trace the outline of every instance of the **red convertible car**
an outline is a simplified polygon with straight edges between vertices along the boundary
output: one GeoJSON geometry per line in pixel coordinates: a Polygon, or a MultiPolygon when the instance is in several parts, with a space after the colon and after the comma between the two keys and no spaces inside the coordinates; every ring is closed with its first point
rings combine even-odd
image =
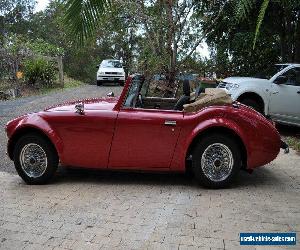
{"type": "Polygon", "coordinates": [[[205,107],[195,112],[183,112],[183,105],[190,102],[190,88],[187,81],[183,86],[183,92],[181,98],[171,97],[151,97],[147,95],[149,85],[141,75],[135,75],[128,78],[120,97],[108,97],[67,103],[48,108],[41,112],[28,114],[17,118],[9,122],[6,127],[8,138],[8,156],[13,160],[18,173],[27,184],[42,184],[48,182],[56,171],[59,163],[63,166],[71,166],[102,169],[156,171],[171,171],[184,172],[190,167],[196,177],[203,186],[217,188],[228,186],[233,181],[240,169],[244,169],[250,172],[255,168],[266,164],[276,158],[283,144],[277,131],[272,123],[256,111],[239,103],[224,105],[217,105],[205,107]]]}

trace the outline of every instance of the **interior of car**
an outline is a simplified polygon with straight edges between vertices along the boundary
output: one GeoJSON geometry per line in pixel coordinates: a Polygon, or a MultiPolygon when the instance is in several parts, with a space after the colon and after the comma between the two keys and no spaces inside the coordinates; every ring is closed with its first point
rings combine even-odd
{"type": "Polygon", "coordinates": [[[156,81],[152,79],[146,80],[142,75],[137,75],[133,77],[131,86],[128,92],[124,107],[135,107],[147,109],[171,110],[178,111],[182,111],[184,105],[189,103],[194,102],[204,89],[199,86],[192,93],[191,90],[190,81],[186,79],[182,81],[177,81],[174,88],[169,88],[167,81],[156,81]]]}

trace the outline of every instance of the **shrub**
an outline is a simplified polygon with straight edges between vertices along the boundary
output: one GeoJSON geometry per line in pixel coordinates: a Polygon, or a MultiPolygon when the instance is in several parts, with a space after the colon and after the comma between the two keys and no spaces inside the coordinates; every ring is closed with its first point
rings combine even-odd
{"type": "Polygon", "coordinates": [[[38,85],[46,86],[48,87],[53,85],[55,81],[56,77],[56,70],[55,63],[50,61],[48,61],[42,58],[36,58],[32,59],[28,59],[23,62],[25,81],[26,79],[27,83],[33,86],[40,86],[38,85]]]}

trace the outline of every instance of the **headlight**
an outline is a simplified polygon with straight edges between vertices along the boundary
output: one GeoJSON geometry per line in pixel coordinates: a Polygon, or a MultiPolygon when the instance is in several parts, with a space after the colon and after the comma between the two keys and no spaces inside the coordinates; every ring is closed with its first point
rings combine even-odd
{"type": "Polygon", "coordinates": [[[102,71],[101,71],[97,74],[101,75],[106,73],[102,71]]]}
{"type": "Polygon", "coordinates": [[[225,89],[227,89],[228,91],[239,88],[239,84],[230,83],[226,83],[225,87],[224,85],[225,89]]]}

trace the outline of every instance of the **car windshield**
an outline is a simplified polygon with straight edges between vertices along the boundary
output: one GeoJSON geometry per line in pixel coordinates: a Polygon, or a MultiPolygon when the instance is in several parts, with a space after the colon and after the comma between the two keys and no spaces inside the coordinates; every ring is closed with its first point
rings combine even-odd
{"type": "Polygon", "coordinates": [[[122,63],[120,61],[114,60],[105,60],[101,63],[101,67],[104,68],[122,68],[122,63]]]}
{"type": "Polygon", "coordinates": [[[254,76],[255,78],[268,79],[272,78],[275,74],[287,67],[288,65],[281,64],[278,64],[274,65],[270,67],[265,69],[265,70],[258,73],[254,76]]]}

